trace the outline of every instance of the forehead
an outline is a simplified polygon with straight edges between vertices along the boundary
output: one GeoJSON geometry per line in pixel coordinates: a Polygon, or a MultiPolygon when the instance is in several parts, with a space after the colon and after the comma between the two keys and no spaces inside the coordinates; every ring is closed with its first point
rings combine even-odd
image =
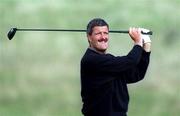
{"type": "Polygon", "coordinates": [[[102,31],[108,31],[109,30],[107,26],[96,26],[93,28],[93,32],[102,31]]]}

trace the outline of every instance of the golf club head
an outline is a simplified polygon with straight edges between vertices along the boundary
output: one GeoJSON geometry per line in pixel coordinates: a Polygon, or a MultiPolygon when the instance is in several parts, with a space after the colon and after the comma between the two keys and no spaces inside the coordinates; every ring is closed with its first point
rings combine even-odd
{"type": "Polygon", "coordinates": [[[8,39],[11,40],[14,36],[17,30],[17,28],[11,28],[7,35],[8,39]]]}

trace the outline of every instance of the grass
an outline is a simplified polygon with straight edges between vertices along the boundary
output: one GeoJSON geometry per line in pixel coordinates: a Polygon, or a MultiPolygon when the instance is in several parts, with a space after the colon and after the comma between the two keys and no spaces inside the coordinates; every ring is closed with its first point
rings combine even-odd
{"type": "MultiPolygon", "coordinates": [[[[46,0],[25,0],[2,0],[0,4],[0,18],[1,16],[0,29],[0,116],[81,116],[81,111],[80,80],[80,59],[88,45],[85,34],[79,33],[71,33],[31,32],[17,32],[13,40],[7,40],[6,34],[10,27],[16,26],[23,28],[60,28],[85,29],[87,23],[91,18],[98,17],[105,18],[109,23],[111,29],[126,29],[132,26],[139,26],[151,29],[155,33],[152,37],[152,43],[151,63],[145,78],[142,82],[135,84],[129,86],[130,93],[129,116],[179,116],[180,103],[179,100],[180,96],[179,77],[180,73],[179,52],[179,35],[178,28],[180,24],[178,21],[180,15],[175,12],[179,11],[180,0],[153,0],[149,1],[143,0],[135,0],[132,5],[130,0],[123,1],[119,0],[101,0],[97,1],[81,0],[53,0],[50,2],[46,0]]],[[[111,36],[109,52],[115,55],[121,55],[125,54],[131,49],[132,43],[127,35],[115,34],[111,34],[111,36]]]]}

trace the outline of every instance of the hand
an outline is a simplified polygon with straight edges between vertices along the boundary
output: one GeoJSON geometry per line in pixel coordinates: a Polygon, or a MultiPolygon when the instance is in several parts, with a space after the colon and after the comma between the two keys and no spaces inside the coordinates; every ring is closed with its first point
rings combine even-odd
{"type": "MultiPolygon", "coordinates": [[[[150,52],[151,50],[151,40],[149,35],[141,34],[141,38],[143,39],[143,48],[146,52],[150,52]]],[[[140,28],[141,31],[145,32],[149,32],[149,30],[148,29],[140,28]]]]}
{"type": "MultiPolygon", "coordinates": [[[[143,39],[143,44],[147,43],[151,43],[151,40],[149,35],[141,34],[141,38],[143,39]]],[[[144,28],[140,28],[141,31],[146,33],[150,31],[149,30],[144,28]]]]}
{"type": "Polygon", "coordinates": [[[129,28],[129,34],[131,38],[134,42],[137,46],[138,45],[142,46],[142,42],[143,44],[142,40],[143,42],[141,35],[142,35],[141,32],[140,28],[129,28]]]}

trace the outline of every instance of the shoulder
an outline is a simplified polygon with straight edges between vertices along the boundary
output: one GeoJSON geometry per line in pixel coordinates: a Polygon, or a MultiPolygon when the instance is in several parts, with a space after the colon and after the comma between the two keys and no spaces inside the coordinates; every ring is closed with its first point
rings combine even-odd
{"type": "Polygon", "coordinates": [[[114,57],[113,55],[109,54],[101,54],[94,51],[88,48],[83,56],[81,60],[81,63],[94,63],[92,64],[96,63],[110,59],[114,57]]]}

